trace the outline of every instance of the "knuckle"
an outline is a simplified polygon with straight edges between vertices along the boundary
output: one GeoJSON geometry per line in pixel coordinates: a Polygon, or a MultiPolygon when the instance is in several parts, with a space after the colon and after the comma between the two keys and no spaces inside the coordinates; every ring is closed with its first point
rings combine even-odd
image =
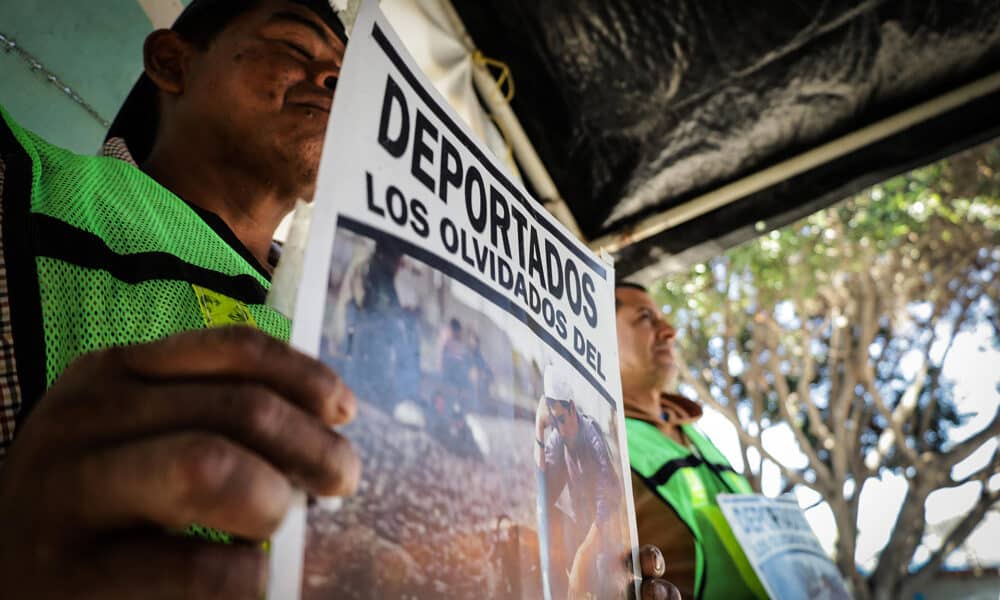
{"type": "Polygon", "coordinates": [[[288,416],[288,406],[276,395],[263,387],[252,385],[236,386],[235,392],[238,396],[238,404],[235,408],[239,411],[246,428],[253,432],[269,437],[282,430],[288,416]]]}
{"type": "Polygon", "coordinates": [[[642,581],[641,588],[641,596],[642,600],[660,600],[665,598],[656,581],[642,581]]]}
{"type": "Polygon", "coordinates": [[[124,362],[124,356],[129,351],[127,347],[116,346],[105,349],[90,352],[82,355],[75,359],[69,366],[66,371],[79,374],[105,372],[120,370],[124,362]]]}
{"type": "Polygon", "coordinates": [[[121,395],[123,384],[123,366],[121,356],[125,348],[111,348],[81,355],[72,361],[60,375],[45,394],[42,406],[49,422],[74,429],[78,428],[80,419],[85,413],[88,418],[92,418],[103,411],[112,411],[117,410],[115,406],[121,395]]]}
{"type": "Polygon", "coordinates": [[[303,356],[301,361],[292,368],[298,384],[297,388],[304,394],[300,398],[300,406],[328,425],[340,424],[347,421],[353,413],[353,396],[341,378],[327,366],[316,360],[303,356]]]}
{"type": "Polygon", "coordinates": [[[200,499],[212,496],[230,479],[237,467],[238,457],[233,446],[220,437],[202,434],[190,434],[182,443],[175,456],[177,477],[176,482],[179,501],[185,504],[197,504],[200,499]]]}
{"type": "Polygon", "coordinates": [[[653,580],[644,580],[641,585],[641,595],[644,600],[671,600],[674,598],[673,594],[676,589],[669,583],[661,579],[655,579],[653,580]]]}
{"type": "Polygon", "coordinates": [[[222,349],[222,351],[228,352],[243,359],[255,360],[268,356],[271,347],[274,342],[281,343],[253,327],[235,325],[205,330],[207,335],[211,336],[222,349]]]}
{"type": "Polygon", "coordinates": [[[287,346],[284,342],[262,332],[256,328],[244,326],[234,326],[229,328],[235,337],[234,339],[244,346],[247,350],[259,358],[265,360],[274,358],[287,352],[287,346]]]}

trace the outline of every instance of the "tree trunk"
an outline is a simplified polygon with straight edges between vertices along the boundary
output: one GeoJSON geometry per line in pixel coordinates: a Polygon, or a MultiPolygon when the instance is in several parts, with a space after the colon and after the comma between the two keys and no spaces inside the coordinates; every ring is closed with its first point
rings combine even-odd
{"type": "Polygon", "coordinates": [[[930,490],[926,489],[923,481],[913,479],[908,482],[909,486],[903,500],[902,507],[895,522],[888,544],[880,556],[876,570],[868,580],[875,600],[888,600],[898,598],[902,585],[909,573],[909,566],[922,539],[926,521],[925,502],[930,490]]]}

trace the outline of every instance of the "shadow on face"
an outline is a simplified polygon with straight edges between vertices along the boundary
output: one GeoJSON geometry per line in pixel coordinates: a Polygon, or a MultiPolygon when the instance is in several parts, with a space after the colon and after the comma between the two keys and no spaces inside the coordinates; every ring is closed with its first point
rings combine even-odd
{"type": "Polygon", "coordinates": [[[563,401],[555,400],[549,402],[549,409],[551,420],[560,436],[564,439],[572,439],[576,435],[578,427],[578,423],[575,404],[571,401],[563,401]]]}
{"type": "Polygon", "coordinates": [[[146,42],[146,72],[160,91],[160,121],[154,153],[159,145],[173,145],[173,155],[197,157],[272,183],[275,187],[299,190],[314,184],[327,123],[345,49],[344,43],[317,13],[299,3],[279,0],[261,0],[255,7],[240,14],[216,34],[207,45],[199,46],[173,31],[157,31],[146,42]]]}

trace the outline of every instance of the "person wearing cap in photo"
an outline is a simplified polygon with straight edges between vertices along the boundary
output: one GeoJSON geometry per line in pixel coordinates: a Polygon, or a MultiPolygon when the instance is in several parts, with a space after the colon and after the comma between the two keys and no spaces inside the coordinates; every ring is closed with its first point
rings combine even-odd
{"type": "MultiPolygon", "coordinates": [[[[555,597],[564,597],[560,590],[568,589],[570,598],[577,598],[588,592],[593,594],[604,585],[615,583],[607,573],[614,570],[614,548],[622,536],[618,518],[622,495],[621,482],[613,466],[607,441],[596,419],[580,411],[572,385],[566,374],[558,366],[549,364],[543,374],[543,394],[536,413],[536,463],[542,474],[545,522],[550,556],[550,580],[555,597]],[[562,507],[557,504],[565,488],[571,506],[562,507]],[[568,582],[560,578],[562,573],[569,573],[568,582]]],[[[605,597],[606,592],[593,597],[605,597]]]]}
{"type": "Polygon", "coordinates": [[[355,398],[333,371],[287,346],[289,320],[264,305],[273,263],[272,232],[298,199],[310,199],[346,41],[344,27],[325,0],[193,0],[171,29],[150,33],[143,48],[144,72],[116,118],[101,157],[79,156],[52,145],[22,128],[0,107],[0,531],[0,572],[6,598],[261,597],[267,577],[266,557],[259,541],[269,538],[286,512],[294,485],[316,495],[348,494],[357,484],[360,465],[348,441],[328,427],[349,421],[355,413],[355,398]],[[179,535],[196,523],[203,536],[179,535]]]}
{"type": "Polygon", "coordinates": [[[666,575],[680,590],[684,598],[719,599],[767,598],[764,591],[716,503],[716,494],[752,494],[750,483],[733,470],[723,455],[694,425],[702,414],[702,407],[695,402],[672,392],[678,373],[673,344],[676,333],[644,287],[631,282],[617,282],[615,291],[619,360],[639,543],[656,545],[662,550],[666,563],[666,575]]]}

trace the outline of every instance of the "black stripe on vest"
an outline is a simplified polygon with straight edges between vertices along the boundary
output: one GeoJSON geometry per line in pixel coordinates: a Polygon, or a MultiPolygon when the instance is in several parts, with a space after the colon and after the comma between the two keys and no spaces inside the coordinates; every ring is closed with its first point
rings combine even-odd
{"type": "Polygon", "coordinates": [[[164,252],[148,252],[129,254],[120,254],[114,251],[97,235],[79,229],[49,215],[31,214],[31,225],[34,231],[35,251],[36,256],[58,259],[80,267],[104,270],[121,281],[132,284],[156,280],[178,280],[204,287],[248,304],[263,304],[266,299],[266,290],[253,276],[246,274],[228,275],[186,262],[174,255],[164,252]]]}
{"type": "Polygon", "coordinates": [[[17,378],[20,387],[21,405],[16,417],[16,425],[18,429],[44,392],[46,385],[44,335],[38,279],[31,248],[32,243],[28,226],[32,179],[32,161],[2,117],[0,119],[0,149],[5,165],[2,205],[2,247],[7,274],[7,285],[17,378]]]}
{"type": "MultiPolygon", "coordinates": [[[[697,456],[693,455],[671,460],[666,463],[649,478],[650,482],[656,486],[665,485],[677,471],[683,468],[693,468],[703,464],[721,477],[722,473],[727,471],[736,473],[730,466],[713,464],[703,460],[697,456]]],[[[722,482],[725,487],[729,488],[728,484],[723,480],[722,482]]]]}

